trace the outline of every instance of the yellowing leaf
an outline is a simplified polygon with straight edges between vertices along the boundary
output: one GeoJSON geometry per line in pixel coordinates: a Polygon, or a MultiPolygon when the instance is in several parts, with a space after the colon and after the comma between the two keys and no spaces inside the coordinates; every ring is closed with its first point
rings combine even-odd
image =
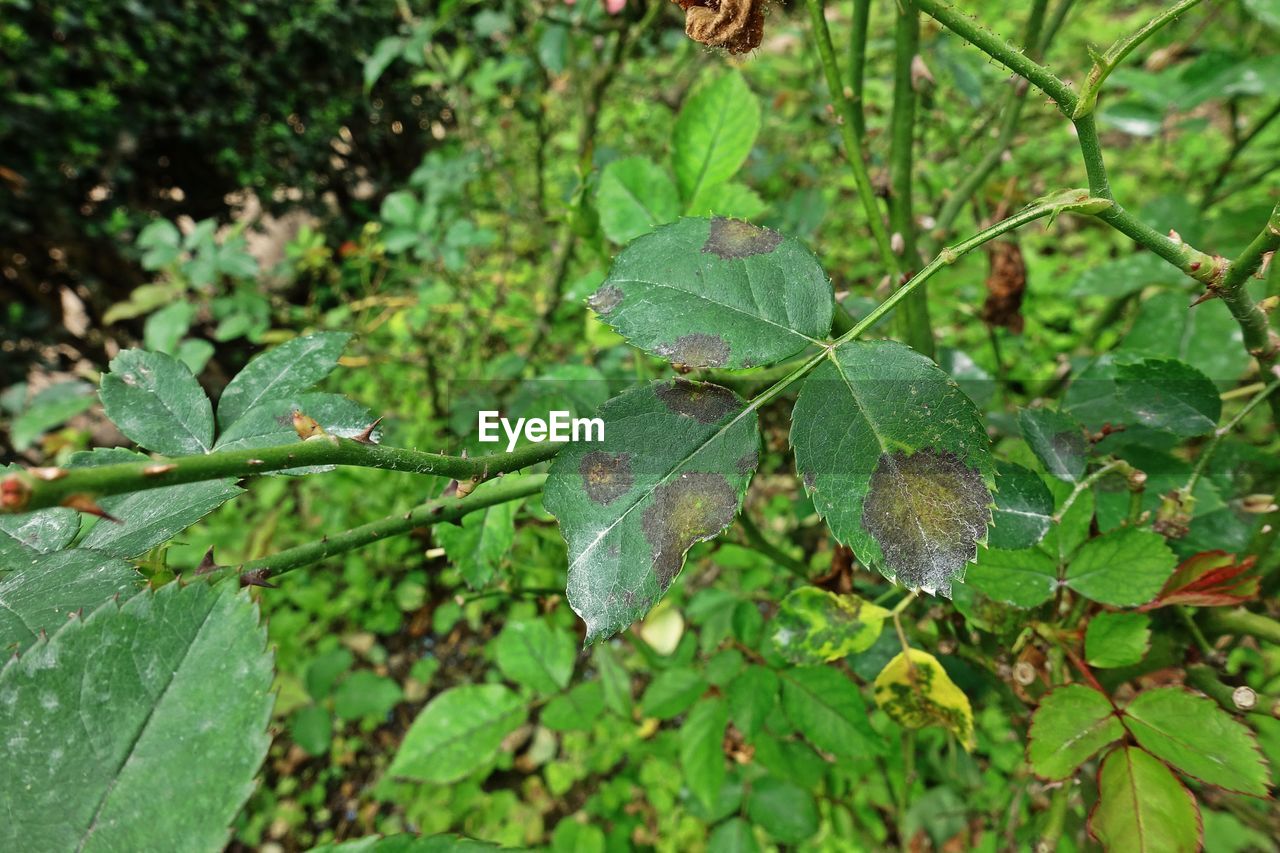
{"type": "Polygon", "coordinates": [[[791,591],[781,603],[778,614],[774,621],[773,642],[780,652],[793,663],[813,664],[823,663],[866,650],[878,637],[889,611],[853,595],[840,595],[810,586],[791,591]]]}
{"type": "Polygon", "coordinates": [[[912,648],[908,653],[900,653],[887,664],[874,681],[874,691],[877,704],[896,721],[907,728],[919,728],[932,725],[939,725],[953,732],[968,751],[975,746],[971,705],[967,696],[954,684],[934,655],[912,648]]]}

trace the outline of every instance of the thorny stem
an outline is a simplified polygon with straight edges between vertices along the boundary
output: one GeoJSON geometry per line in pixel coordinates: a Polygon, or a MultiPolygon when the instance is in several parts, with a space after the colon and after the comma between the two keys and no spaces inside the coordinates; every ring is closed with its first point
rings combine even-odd
{"type": "Polygon", "coordinates": [[[1202,451],[1186,483],[1181,490],[1186,496],[1191,494],[1210,461],[1227,435],[1234,431],[1239,424],[1262,402],[1273,394],[1280,386],[1279,378],[1264,387],[1227,423],[1217,429],[1209,443],[1202,451]]]}
{"type": "Polygon", "coordinates": [[[1202,617],[1207,627],[1214,632],[1221,634],[1231,634],[1252,636],[1273,643],[1280,643],[1280,622],[1267,616],[1249,611],[1242,608],[1231,610],[1223,608],[1207,608],[1202,617]]]}
{"type": "Polygon", "coordinates": [[[540,474],[520,477],[505,478],[482,491],[462,498],[441,498],[429,501],[407,512],[387,517],[320,540],[280,551],[268,557],[250,561],[238,567],[239,574],[254,572],[260,577],[274,577],[365,546],[381,540],[442,522],[454,522],[473,511],[536,494],[542,490],[547,475],[540,474]]]}
{"type": "Polygon", "coordinates": [[[26,501],[20,505],[4,506],[0,512],[24,512],[58,506],[74,496],[85,495],[95,499],[111,495],[224,478],[237,478],[295,468],[325,465],[344,465],[465,479],[482,479],[533,465],[551,458],[564,444],[551,442],[531,445],[506,453],[467,458],[373,444],[328,435],[279,446],[71,469],[41,469],[13,474],[3,478],[7,495],[12,482],[16,491],[25,489],[26,501]]]}
{"type": "MultiPolygon", "coordinates": [[[[1272,210],[1266,224],[1250,244],[1230,265],[1218,286],[1214,288],[1242,329],[1244,346],[1255,357],[1265,382],[1280,364],[1280,346],[1274,338],[1267,316],[1249,294],[1246,285],[1249,279],[1262,268],[1268,257],[1280,247],[1280,204],[1272,210]]],[[[1280,427],[1280,396],[1272,396],[1271,401],[1273,419],[1280,427]]]]}

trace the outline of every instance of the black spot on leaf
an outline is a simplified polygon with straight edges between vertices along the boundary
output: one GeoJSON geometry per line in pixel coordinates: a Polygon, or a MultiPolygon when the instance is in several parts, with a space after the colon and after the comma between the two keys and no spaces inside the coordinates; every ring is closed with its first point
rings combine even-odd
{"type": "Polygon", "coordinates": [[[635,482],[631,466],[631,454],[627,453],[611,454],[604,451],[592,451],[582,458],[579,469],[587,495],[593,502],[603,505],[607,505],[628,492],[635,482]]]}
{"type": "Polygon", "coordinates": [[[682,379],[675,379],[671,383],[658,386],[655,392],[658,398],[672,411],[681,415],[694,418],[700,423],[707,424],[719,422],[726,415],[740,408],[740,403],[737,397],[730,391],[714,384],[694,382],[682,379]]]}
{"type": "Polygon", "coordinates": [[[654,350],[656,354],[673,362],[691,367],[721,367],[727,363],[730,355],[730,345],[726,339],[718,335],[698,333],[679,336],[672,344],[658,344],[654,350]]]}
{"type": "Polygon", "coordinates": [[[872,476],[863,509],[862,524],[880,546],[885,566],[894,573],[899,582],[911,588],[949,596],[951,582],[976,555],[976,543],[982,537],[991,518],[991,495],[978,471],[970,467],[952,452],[923,449],[909,456],[901,451],[882,455],[872,476]]]}
{"type": "Polygon", "coordinates": [[[735,468],[740,475],[747,476],[751,474],[757,466],[759,461],[759,454],[757,450],[753,450],[739,458],[735,464],[735,468]]]}
{"type": "Polygon", "coordinates": [[[654,491],[652,504],[645,510],[642,520],[644,535],[650,544],[654,571],[661,589],[665,590],[679,571],[686,551],[696,542],[713,538],[732,521],[737,509],[737,498],[734,488],[722,474],[705,472],[684,473],[679,479],[661,485],[654,491]]]}
{"type": "Polygon", "coordinates": [[[782,241],[782,235],[775,231],[757,226],[745,221],[720,217],[712,219],[708,238],[703,247],[702,252],[716,255],[723,259],[739,259],[772,252],[782,241]]]}
{"type": "Polygon", "coordinates": [[[607,314],[615,310],[622,301],[623,293],[618,287],[607,285],[598,290],[587,299],[588,307],[597,313],[603,315],[607,314]]]}

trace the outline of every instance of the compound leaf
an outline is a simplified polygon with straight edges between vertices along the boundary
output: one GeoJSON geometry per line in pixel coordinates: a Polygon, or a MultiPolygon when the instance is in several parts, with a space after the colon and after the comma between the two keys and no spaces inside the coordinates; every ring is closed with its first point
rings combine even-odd
{"type": "Polygon", "coordinates": [[[1135,697],[1124,710],[1126,726],[1142,747],[1187,775],[1224,789],[1259,797],[1266,797],[1269,785],[1268,768],[1249,729],[1225,711],[1212,699],[1177,686],[1149,689],[1135,697]]]}
{"type": "Polygon", "coordinates": [[[975,406],[935,364],[902,344],[885,341],[844,343],[805,380],[795,405],[790,436],[799,473],[818,510],[838,540],[851,547],[863,562],[876,566],[888,579],[935,594],[949,595],[952,582],[962,579],[966,564],[973,560],[990,520],[994,471],[987,436],[975,406]]]}
{"type": "Polygon", "coordinates": [[[219,428],[224,430],[257,405],[273,399],[294,395],[306,390],[325,377],[334,369],[351,336],[345,332],[322,332],[296,338],[255,357],[234,377],[221,394],[218,403],[217,420],[219,428]]]}
{"type": "Polygon", "coordinates": [[[431,700],[414,721],[404,738],[387,772],[391,778],[443,784],[455,782],[469,775],[491,760],[508,734],[522,724],[526,714],[525,704],[512,690],[497,684],[454,686],[431,700]]]}
{"type": "Polygon", "coordinates": [[[102,377],[99,395],[107,415],[124,434],[139,445],[154,452],[171,456],[209,453],[213,446],[214,424],[211,403],[196,379],[185,365],[168,355],[132,349],[121,352],[110,362],[110,372],[102,377]]]}
{"type": "Polygon", "coordinates": [[[657,382],[631,390],[605,403],[597,413],[605,424],[604,441],[572,444],[559,453],[551,468],[543,499],[545,508],[558,519],[569,549],[567,595],[572,608],[586,621],[588,642],[612,635],[646,614],[658,601],[683,566],[685,552],[696,542],[713,538],[734,519],[758,460],[757,412],[723,387],[677,379],[657,382]]]}
{"type": "Polygon", "coordinates": [[[1150,530],[1124,527],[1083,543],[1066,570],[1065,584],[1091,600],[1120,607],[1135,606],[1149,602],[1158,594],[1175,567],[1176,558],[1163,537],[1150,530]]]}
{"type": "Polygon", "coordinates": [[[906,653],[900,653],[890,660],[875,679],[874,692],[877,704],[892,718],[906,728],[918,728],[937,724],[951,731],[968,751],[975,746],[971,705],[967,697],[954,683],[934,656],[919,649],[911,649],[906,653]]]}
{"type": "Polygon", "coordinates": [[[770,364],[794,355],[829,334],[833,309],[832,288],[814,255],[798,241],[740,220],[719,217],[682,219],[635,240],[616,257],[608,277],[587,304],[634,345],[669,361],[695,367],[745,368],[770,364]]]}
{"type": "Polygon", "coordinates": [[[1040,777],[1051,780],[1066,779],[1078,767],[1105,746],[1123,737],[1124,729],[1114,708],[1106,696],[1097,690],[1081,685],[1067,685],[1056,688],[1046,695],[1032,717],[1026,756],[1033,770],[1040,777]]]}
{"type": "Polygon", "coordinates": [[[840,595],[810,586],[794,590],[784,598],[775,617],[772,638],[774,645],[784,657],[796,664],[820,664],[863,651],[870,647],[878,637],[889,611],[853,595],[840,595]]]}
{"type": "Polygon", "coordinates": [[[77,850],[140,850],[221,849],[228,839],[228,826],[247,798],[270,741],[266,728],[272,708],[272,658],[254,603],[232,585],[170,584],[155,593],[138,594],[122,605],[108,602],[84,619],[73,620],[0,670],[0,691],[7,735],[6,773],[0,774],[0,803],[8,817],[0,828],[0,845],[6,849],[77,850]],[[156,791],[165,791],[165,808],[156,808],[156,791]]]}
{"type": "Polygon", "coordinates": [[[1163,763],[1137,747],[1122,746],[1109,753],[1103,761],[1098,777],[1099,799],[1089,818],[1089,832],[1106,850],[1127,853],[1193,853],[1200,849],[1202,833],[1198,806],[1192,794],[1163,763]]]}

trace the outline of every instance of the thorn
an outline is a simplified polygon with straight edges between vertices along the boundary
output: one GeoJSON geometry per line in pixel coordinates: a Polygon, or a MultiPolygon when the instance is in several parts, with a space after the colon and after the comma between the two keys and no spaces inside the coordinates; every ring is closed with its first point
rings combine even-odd
{"type": "Polygon", "coordinates": [[[83,513],[100,517],[117,524],[123,523],[119,519],[114,517],[101,508],[89,494],[79,493],[70,496],[63,501],[61,505],[83,513]]]}
{"type": "Polygon", "coordinates": [[[265,464],[264,460],[258,459],[247,459],[247,464],[251,466],[257,466],[265,464]]]}
{"type": "Polygon", "coordinates": [[[267,578],[270,576],[270,570],[265,568],[247,571],[241,574],[240,581],[242,587],[255,586],[263,588],[276,589],[278,585],[268,582],[267,578]]]}
{"type": "Polygon", "coordinates": [[[67,476],[67,471],[63,469],[55,467],[38,467],[29,469],[29,473],[37,479],[44,481],[54,481],[67,476]]]}
{"type": "Polygon", "coordinates": [[[218,568],[214,558],[214,548],[211,546],[206,553],[194,571],[195,576],[202,575],[211,573],[218,568]]]}
{"type": "Polygon", "coordinates": [[[292,414],[292,420],[295,431],[301,440],[307,440],[319,436],[323,436],[327,434],[316,420],[295,409],[292,414]]]}
{"type": "Polygon", "coordinates": [[[373,433],[383,419],[383,417],[379,417],[359,434],[353,437],[354,441],[364,444],[375,444],[372,438],[373,433]]]}
{"type": "Polygon", "coordinates": [[[0,480],[0,509],[11,512],[20,512],[27,504],[30,497],[31,487],[26,481],[14,473],[0,480]]]}
{"type": "Polygon", "coordinates": [[[449,482],[449,483],[443,491],[440,497],[451,497],[455,496],[459,488],[459,481],[455,479],[449,482]]]}
{"type": "Polygon", "coordinates": [[[1211,287],[1190,303],[1189,308],[1193,308],[1203,303],[1218,297],[1219,295],[1215,289],[1211,287]]]}
{"type": "Polygon", "coordinates": [[[37,637],[39,641],[43,641],[47,639],[47,634],[44,628],[40,627],[37,637]]]}
{"type": "Polygon", "coordinates": [[[1178,232],[1174,229],[1170,229],[1168,233],[1169,238],[1175,243],[1182,244],[1183,240],[1178,232]]]}
{"type": "Polygon", "coordinates": [[[455,481],[457,484],[455,489],[456,497],[460,499],[466,497],[473,492],[480,482],[480,478],[473,478],[463,481],[455,481]]]}
{"type": "Polygon", "coordinates": [[[172,463],[166,464],[158,464],[145,466],[142,471],[144,476],[158,476],[177,469],[177,465],[172,463]]]}

